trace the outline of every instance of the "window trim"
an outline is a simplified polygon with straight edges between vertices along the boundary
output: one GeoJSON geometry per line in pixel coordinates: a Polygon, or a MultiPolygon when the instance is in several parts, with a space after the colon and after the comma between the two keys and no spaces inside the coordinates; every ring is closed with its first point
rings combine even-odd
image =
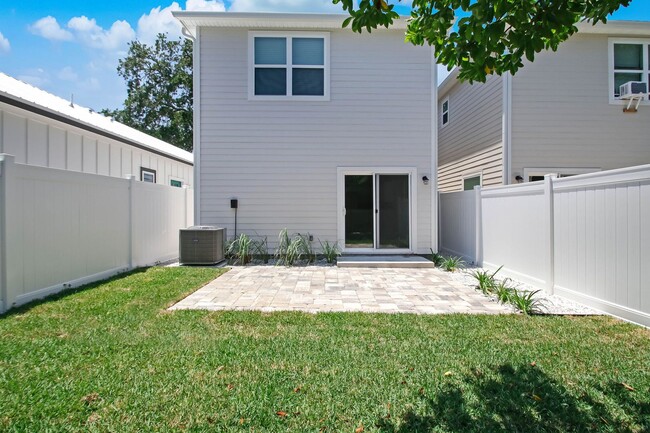
{"type": "MultiPolygon", "coordinates": [[[[650,39],[646,38],[608,38],[608,83],[609,101],[610,105],[625,105],[629,102],[614,96],[614,44],[635,44],[643,46],[643,70],[633,72],[642,74],[642,81],[646,83],[650,89],[649,77],[650,73],[650,39]]],[[[650,102],[647,98],[641,101],[641,105],[650,105],[650,102]]]]}
{"type": "Polygon", "coordinates": [[[157,182],[157,177],[156,170],[144,167],[140,167],[140,181],[148,183],[151,183],[156,184],[157,182]],[[153,182],[146,182],[144,179],[144,175],[145,173],[154,175],[153,176],[154,180],[153,182]]]}
{"type": "MultiPolygon", "coordinates": [[[[290,31],[288,32],[278,31],[248,31],[248,101],[330,101],[330,32],[324,32],[290,31]],[[255,37],[281,37],[286,38],[287,48],[287,62],[284,66],[287,70],[287,95],[255,95],[255,37]],[[310,95],[294,95],[290,94],[292,90],[292,69],[294,68],[292,54],[292,38],[302,38],[322,38],[324,41],[324,64],[322,67],[324,71],[324,93],[322,96],[310,95]]],[[[299,65],[295,67],[306,68],[320,69],[320,66],[299,65]]],[[[273,65],[277,67],[282,67],[279,65],[273,65]]]]}
{"type": "Polygon", "coordinates": [[[478,172],[468,173],[461,176],[461,190],[464,191],[471,191],[474,189],[470,190],[465,190],[465,180],[477,177],[479,178],[479,185],[482,189],[483,185],[483,175],[482,171],[478,172]]]}
{"type": "Polygon", "coordinates": [[[443,99],[440,105],[440,118],[441,128],[443,128],[449,124],[451,119],[450,118],[450,112],[449,108],[450,108],[449,98],[447,95],[447,97],[443,99]],[[447,104],[447,109],[446,112],[443,108],[446,102],[447,104]],[[447,122],[444,122],[444,115],[447,114],[447,122]]]}
{"type": "Polygon", "coordinates": [[[585,168],[569,167],[564,167],[560,168],[556,167],[531,167],[529,168],[524,168],[523,173],[524,183],[528,183],[531,176],[544,176],[548,174],[559,175],[576,175],[592,173],[602,171],[602,168],[590,167],[585,168]]]}

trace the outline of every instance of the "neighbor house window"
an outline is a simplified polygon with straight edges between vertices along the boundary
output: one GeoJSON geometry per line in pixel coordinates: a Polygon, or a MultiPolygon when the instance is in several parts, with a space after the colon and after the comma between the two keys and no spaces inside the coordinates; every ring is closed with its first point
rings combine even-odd
{"type": "Polygon", "coordinates": [[[314,33],[302,32],[296,33],[260,32],[251,32],[249,38],[249,56],[251,64],[249,78],[249,98],[254,99],[287,99],[326,100],[329,96],[329,35],[325,33],[314,33]]]}
{"type": "Polygon", "coordinates": [[[156,183],[156,171],[154,170],[143,167],[141,167],[141,181],[151,183],[156,183]]]}
{"type": "Polygon", "coordinates": [[[448,98],[443,101],[443,102],[441,106],[441,120],[442,126],[444,126],[449,123],[449,100],[448,98]]]}
{"type": "Polygon", "coordinates": [[[175,187],[181,188],[182,186],[182,181],[174,179],[171,179],[170,182],[170,186],[175,187]]]}
{"type": "Polygon", "coordinates": [[[649,63],[650,49],[650,40],[636,39],[610,39],[609,44],[610,72],[609,76],[610,84],[610,100],[614,100],[620,96],[620,86],[625,83],[631,81],[650,82],[650,67],[649,63]]]}
{"type": "Polygon", "coordinates": [[[482,177],[481,174],[475,174],[477,175],[472,175],[464,177],[463,180],[463,190],[466,191],[473,190],[475,186],[481,186],[482,177]]]}

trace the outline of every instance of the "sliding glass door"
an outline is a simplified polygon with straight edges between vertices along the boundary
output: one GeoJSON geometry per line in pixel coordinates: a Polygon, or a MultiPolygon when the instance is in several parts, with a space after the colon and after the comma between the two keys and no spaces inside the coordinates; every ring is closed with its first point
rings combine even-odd
{"type": "Polygon", "coordinates": [[[372,174],[353,174],[344,176],[344,197],[345,215],[344,222],[345,248],[363,250],[388,250],[393,249],[406,250],[410,249],[410,223],[411,219],[410,210],[410,174],[388,174],[374,173],[372,174]]]}

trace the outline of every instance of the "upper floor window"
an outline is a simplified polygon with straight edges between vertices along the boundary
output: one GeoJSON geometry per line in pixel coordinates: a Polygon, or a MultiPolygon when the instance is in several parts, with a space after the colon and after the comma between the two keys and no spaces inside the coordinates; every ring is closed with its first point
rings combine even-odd
{"type": "Polygon", "coordinates": [[[271,100],[284,99],[325,100],[329,99],[329,35],[325,33],[298,32],[292,33],[268,32],[250,32],[249,37],[249,99],[267,99],[271,100]]]}
{"type": "Polygon", "coordinates": [[[650,67],[649,63],[650,49],[650,40],[638,39],[609,39],[609,61],[610,101],[617,99],[620,95],[620,86],[625,83],[631,81],[650,82],[650,67]]]}
{"type": "Polygon", "coordinates": [[[442,102],[441,107],[441,120],[442,126],[444,126],[449,123],[449,98],[447,98],[442,102]]]}

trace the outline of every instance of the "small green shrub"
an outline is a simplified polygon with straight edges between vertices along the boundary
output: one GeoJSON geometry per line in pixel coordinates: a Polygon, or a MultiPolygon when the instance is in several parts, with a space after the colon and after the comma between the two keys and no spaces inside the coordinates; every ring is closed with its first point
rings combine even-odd
{"type": "Polygon", "coordinates": [[[541,291],[540,290],[528,291],[513,289],[510,294],[509,302],[524,315],[530,315],[543,313],[543,309],[544,305],[542,300],[534,296],[541,291]]]}
{"type": "Polygon", "coordinates": [[[485,270],[478,270],[471,272],[471,276],[477,280],[477,288],[487,295],[493,292],[496,284],[495,275],[500,271],[503,266],[500,266],[495,272],[491,273],[485,270]]]}
{"type": "Polygon", "coordinates": [[[455,271],[464,267],[465,263],[460,257],[455,257],[450,257],[444,258],[444,259],[442,263],[442,267],[445,271],[450,272],[455,272],[455,271]]]}
{"type": "Polygon", "coordinates": [[[493,287],[492,292],[497,298],[499,302],[504,303],[510,303],[512,295],[515,289],[510,285],[510,280],[507,278],[503,280],[495,283],[493,287]]]}
{"type": "Polygon", "coordinates": [[[275,254],[276,262],[277,265],[293,266],[297,264],[302,260],[306,261],[308,263],[312,263],[315,259],[312,243],[309,239],[310,235],[302,235],[298,233],[290,237],[286,228],[280,231],[278,247],[275,254]]]}
{"type": "Polygon", "coordinates": [[[226,255],[231,260],[233,264],[245,265],[251,262],[253,254],[254,241],[247,235],[242,233],[227,245],[226,255]]]}
{"type": "Polygon", "coordinates": [[[336,262],[337,258],[341,253],[337,242],[331,244],[327,240],[324,244],[319,240],[320,245],[322,253],[325,258],[328,264],[332,264],[336,262]]]}
{"type": "Polygon", "coordinates": [[[434,252],[433,249],[430,249],[431,253],[430,259],[434,264],[437,267],[441,267],[444,261],[444,257],[438,253],[434,252]]]}

